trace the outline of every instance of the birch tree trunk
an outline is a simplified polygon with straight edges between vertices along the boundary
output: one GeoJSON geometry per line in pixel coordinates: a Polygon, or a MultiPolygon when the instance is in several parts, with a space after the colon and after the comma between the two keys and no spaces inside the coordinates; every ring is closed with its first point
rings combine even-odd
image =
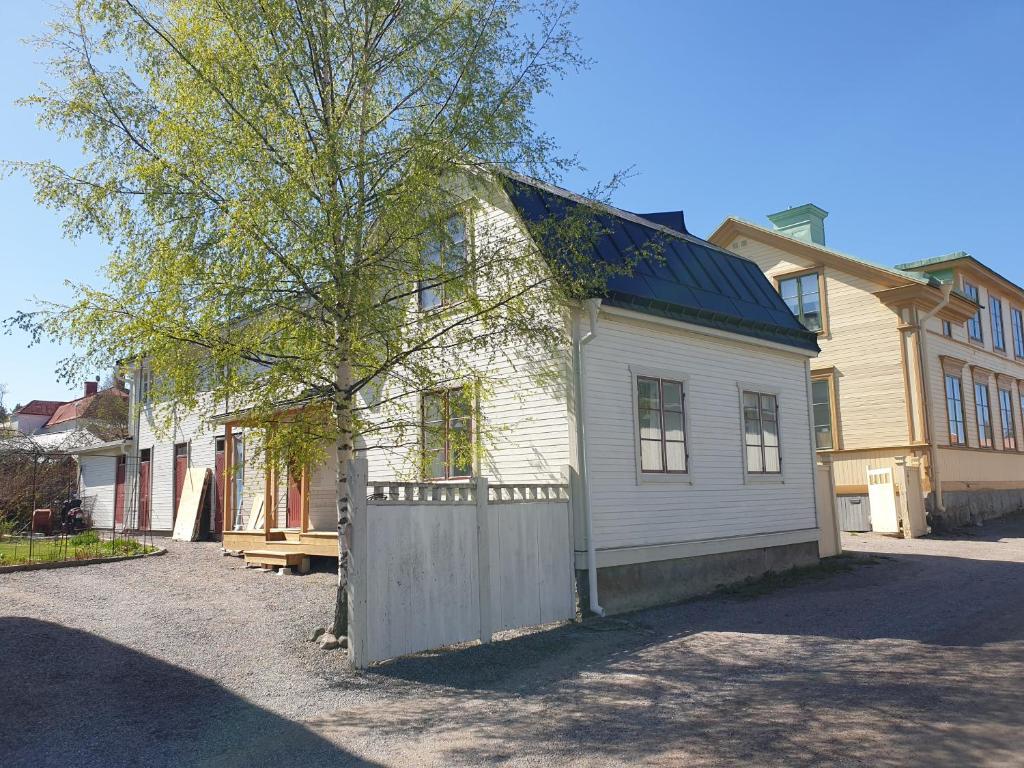
{"type": "Polygon", "coordinates": [[[338,547],[337,591],[332,633],[339,638],[348,634],[348,604],[347,597],[348,553],[351,542],[351,528],[349,516],[349,498],[348,465],[353,453],[351,397],[347,394],[351,381],[351,363],[346,357],[336,368],[336,393],[333,404],[333,417],[337,431],[335,445],[337,463],[336,474],[336,500],[338,547]]]}

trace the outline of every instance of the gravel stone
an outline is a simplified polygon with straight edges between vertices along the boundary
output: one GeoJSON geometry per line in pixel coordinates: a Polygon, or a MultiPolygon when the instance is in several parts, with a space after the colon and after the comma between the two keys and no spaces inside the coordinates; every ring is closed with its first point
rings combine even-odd
{"type": "Polygon", "coordinates": [[[950,536],[908,541],[868,535],[844,538],[848,550],[879,554],[879,561],[756,596],[722,596],[544,631],[505,633],[503,641],[414,656],[355,673],[347,668],[347,653],[322,653],[308,639],[311,628],[325,625],[333,609],[335,576],[324,569],[293,579],[268,579],[221,555],[218,544],[169,542],[166,556],[86,567],[0,575],[0,764],[5,768],[238,765],[425,766],[948,766],[1020,766],[1024,701],[1024,521],[1014,518],[950,536]]]}

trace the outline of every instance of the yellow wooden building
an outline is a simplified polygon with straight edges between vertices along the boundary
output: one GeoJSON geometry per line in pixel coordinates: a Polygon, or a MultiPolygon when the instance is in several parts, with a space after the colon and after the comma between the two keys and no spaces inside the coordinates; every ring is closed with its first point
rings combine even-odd
{"type": "Polygon", "coordinates": [[[770,215],[771,229],[728,217],[708,239],[758,263],[805,325],[819,334],[820,356],[811,365],[815,442],[820,457],[832,462],[841,520],[846,530],[877,530],[917,535],[929,525],[944,528],[1024,509],[1024,289],[962,252],[888,268],[825,248],[824,210],[809,204],[770,215]]]}

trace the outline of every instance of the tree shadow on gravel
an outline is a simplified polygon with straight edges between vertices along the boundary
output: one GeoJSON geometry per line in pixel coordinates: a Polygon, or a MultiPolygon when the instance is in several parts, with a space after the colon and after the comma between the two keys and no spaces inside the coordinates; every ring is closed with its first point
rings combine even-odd
{"type": "Polygon", "coordinates": [[[0,764],[6,768],[17,766],[179,766],[276,766],[299,765],[372,766],[299,725],[252,704],[209,679],[89,633],[30,618],[0,616],[0,764]]]}
{"type": "Polygon", "coordinates": [[[386,716],[367,708],[324,719],[318,726],[338,741],[371,731],[376,739],[417,740],[424,733],[442,734],[440,764],[472,764],[528,756],[534,760],[621,764],[893,765],[1016,764],[1019,732],[1024,732],[1024,605],[1024,565],[1017,562],[889,553],[876,565],[785,588],[752,600],[718,596],[584,624],[565,626],[493,644],[401,659],[371,669],[367,675],[431,685],[431,694],[389,703],[386,716]]]}

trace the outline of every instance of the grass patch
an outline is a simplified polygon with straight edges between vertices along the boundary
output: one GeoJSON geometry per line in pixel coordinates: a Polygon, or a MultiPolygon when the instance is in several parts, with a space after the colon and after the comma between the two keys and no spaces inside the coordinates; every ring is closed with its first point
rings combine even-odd
{"type": "Polygon", "coordinates": [[[28,539],[18,538],[0,540],[0,566],[80,560],[129,556],[154,552],[157,548],[129,539],[119,539],[111,541],[104,541],[93,531],[86,532],[66,539],[36,539],[30,543],[28,539]]]}
{"type": "Polygon", "coordinates": [[[738,583],[720,587],[714,594],[739,599],[753,599],[775,591],[829,578],[834,575],[853,571],[863,566],[874,565],[882,562],[883,558],[878,556],[845,553],[832,557],[823,559],[816,565],[795,567],[779,572],[766,572],[762,577],[752,577],[738,583]]]}

